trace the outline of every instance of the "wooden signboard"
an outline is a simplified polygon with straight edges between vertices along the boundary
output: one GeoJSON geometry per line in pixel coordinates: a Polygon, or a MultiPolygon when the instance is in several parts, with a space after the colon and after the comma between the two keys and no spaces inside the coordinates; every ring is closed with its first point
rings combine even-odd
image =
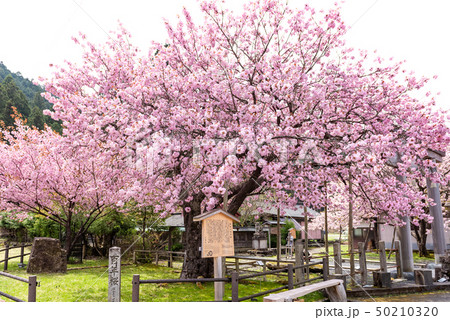
{"type": "Polygon", "coordinates": [[[293,238],[294,239],[296,239],[296,229],[295,228],[291,228],[290,230],[289,228],[289,232],[293,238]]]}
{"type": "Polygon", "coordinates": [[[215,257],[232,256],[234,255],[233,221],[239,221],[237,218],[220,209],[218,209],[194,218],[194,221],[202,221],[202,257],[205,258],[215,257]]]}

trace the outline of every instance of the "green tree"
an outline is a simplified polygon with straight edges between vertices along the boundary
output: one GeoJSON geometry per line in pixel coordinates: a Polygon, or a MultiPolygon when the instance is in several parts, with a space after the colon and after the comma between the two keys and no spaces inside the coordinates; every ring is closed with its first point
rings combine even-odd
{"type": "Polygon", "coordinates": [[[58,239],[60,238],[61,230],[61,226],[55,222],[42,216],[37,215],[33,215],[32,218],[25,220],[24,226],[27,228],[28,233],[31,238],[36,237],[49,237],[53,238],[58,239]]]}
{"type": "Polygon", "coordinates": [[[3,81],[2,86],[6,95],[6,104],[5,108],[7,113],[10,107],[15,107],[20,114],[27,118],[29,117],[31,112],[28,103],[28,101],[26,97],[16,84],[12,76],[8,75],[3,81]]]}
{"type": "Polygon", "coordinates": [[[34,106],[31,113],[29,120],[29,124],[39,129],[39,130],[43,130],[45,122],[44,121],[44,116],[41,110],[36,106],[34,106]]]}
{"type": "MultiPolygon", "coordinates": [[[[14,80],[15,83],[22,92],[23,92],[27,99],[29,104],[31,105],[35,94],[44,92],[43,88],[39,86],[34,84],[30,79],[24,78],[20,72],[12,73],[0,60],[0,82],[2,82],[6,77],[11,76],[14,80]]],[[[45,108],[49,108],[50,104],[51,103],[46,102],[44,103],[48,106],[45,108]]]]}
{"type": "Polygon", "coordinates": [[[282,227],[281,230],[281,241],[282,245],[286,245],[286,241],[288,233],[289,233],[289,229],[294,228],[295,228],[294,224],[292,221],[288,221],[288,219],[282,227]]]}
{"type": "Polygon", "coordinates": [[[30,221],[28,219],[22,220],[18,220],[10,218],[7,213],[4,212],[0,212],[0,227],[5,229],[9,231],[9,238],[16,241],[23,242],[27,240],[27,232],[28,226],[30,221]]]}
{"type": "Polygon", "coordinates": [[[32,103],[33,107],[36,107],[40,109],[41,110],[47,109],[51,106],[50,105],[41,95],[41,93],[37,92],[34,95],[32,103]]]}
{"type": "Polygon", "coordinates": [[[136,224],[133,218],[126,214],[122,213],[118,211],[112,211],[110,214],[96,221],[92,224],[88,230],[88,234],[92,237],[94,248],[101,256],[107,256],[109,248],[113,246],[114,241],[117,237],[126,236],[134,233],[136,228],[136,224]]]}
{"type": "Polygon", "coordinates": [[[3,86],[2,86],[0,82],[0,121],[4,121],[3,122],[6,126],[11,125],[11,120],[13,119],[9,116],[8,115],[8,111],[6,110],[6,106],[7,96],[3,86]]]}

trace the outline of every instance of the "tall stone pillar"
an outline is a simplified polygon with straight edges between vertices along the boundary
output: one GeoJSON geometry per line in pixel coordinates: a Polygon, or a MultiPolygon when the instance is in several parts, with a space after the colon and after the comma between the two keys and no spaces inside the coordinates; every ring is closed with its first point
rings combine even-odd
{"type": "Polygon", "coordinates": [[[427,178],[427,192],[429,198],[433,199],[435,205],[429,207],[430,214],[433,218],[433,222],[431,224],[432,236],[433,244],[433,248],[436,260],[438,263],[439,255],[445,254],[446,247],[445,238],[444,225],[440,195],[439,184],[433,182],[427,178]]]}
{"type": "MultiPolygon", "coordinates": [[[[402,254],[402,263],[404,272],[413,272],[414,268],[413,254],[411,238],[411,229],[410,220],[409,216],[405,216],[401,218],[405,224],[399,228],[399,237],[402,254]]],[[[406,181],[404,176],[396,175],[397,180],[403,183],[407,182],[406,181]]]]}

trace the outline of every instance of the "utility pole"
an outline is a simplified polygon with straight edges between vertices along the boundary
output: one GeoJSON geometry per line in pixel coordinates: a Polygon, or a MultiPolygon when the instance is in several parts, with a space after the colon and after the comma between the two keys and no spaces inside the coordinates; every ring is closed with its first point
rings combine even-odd
{"type": "Polygon", "coordinates": [[[327,193],[327,183],[326,180],[324,184],[325,192],[325,207],[324,211],[325,217],[325,248],[327,255],[327,259],[328,257],[329,250],[328,245],[328,216],[327,193]]]}
{"type": "Polygon", "coordinates": [[[352,185],[352,177],[351,172],[349,167],[349,211],[348,232],[348,250],[350,257],[350,272],[351,284],[355,286],[355,264],[353,250],[353,211],[352,190],[353,186],[352,185]]]}
{"type": "Polygon", "coordinates": [[[281,237],[280,218],[280,207],[278,204],[277,215],[277,266],[280,266],[281,252],[281,237]]]}
{"type": "MultiPolygon", "coordinates": [[[[303,203],[304,210],[304,214],[305,238],[305,263],[308,264],[309,264],[309,260],[308,243],[309,238],[308,235],[308,217],[307,208],[304,202],[303,203]]],[[[309,280],[309,267],[306,268],[307,279],[309,280]]]]}

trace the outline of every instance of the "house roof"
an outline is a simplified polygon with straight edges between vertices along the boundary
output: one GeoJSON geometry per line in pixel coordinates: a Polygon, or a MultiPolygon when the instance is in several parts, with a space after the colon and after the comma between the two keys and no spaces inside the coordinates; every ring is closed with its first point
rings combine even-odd
{"type": "Polygon", "coordinates": [[[182,213],[175,213],[165,219],[164,222],[165,226],[172,227],[184,227],[184,220],[182,215],[180,214],[182,213]]]}
{"type": "Polygon", "coordinates": [[[194,217],[193,221],[201,221],[206,219],[217,214],[222,214],[226,216],[236,222],[239,222],[240,220],[238,218],[223,210],[218,208],[211,211],[206,212],[200,215],[194,217]]]}
{"type": "MultiPolygon", "coordinates": [[[[251,232],[255,232],[256,230],[257,229],[253,226],[248,226],[246,227],[235,227],[234,229],[235,231],[244,232],[248,231],[251,232]]],[[[262,230],[262,231],[267,232],[271,230],[267,227],[263,227],[262,230]]]]}
{"type": "MultiPolygon", "coordinates": [[[[284,213],[284,217],[299,218],[303,218],[304,216],[304,207],[300,205],[297,205],[295,209],[284,209],[285,215],[284,213]]],[[[314,217],[320,214],[316,211],[308,207],[307,208],[308,216],[310,217],[314,217]]],[[[277,215],[278,207],[277,209],[275,206],[265,211],[267,213],[271,215],[277,215]]]]}

